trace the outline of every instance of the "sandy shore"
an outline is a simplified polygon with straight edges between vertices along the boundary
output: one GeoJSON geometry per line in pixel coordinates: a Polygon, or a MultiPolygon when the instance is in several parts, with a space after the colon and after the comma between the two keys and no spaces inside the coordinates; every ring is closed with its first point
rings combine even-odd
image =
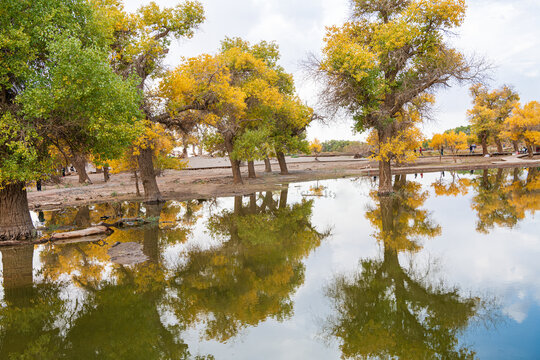
{"type": "MultiPolygon", "coordinates": [[[[363,159],[355,160],[348,155],[328,158],[322,157],[316,160],[312,157],[288,159],[290,175],[280,175],[278,165],[273,163],[273,173],[264,173],[264,164],[256,163],[257,179],[247,179],[247,167],[241,168],[245,177],[243,185],[233,185],[232,176],[226,159],[198,157],[192,158],[188,169],[180,171],[165,171],[163,176],[158,177],[158,184],[165,199],[185,200],[250,194],[256,191],[279,190],[284,184],[314,180],[361,176],[375,176],[378,172],[377,163],[363,159]]],[[[110,182],[104,183],[102,174],[90,174],[93,185],[80,185],[76,175],[64,177],[61,185],[43,186],[43,191],[37,192],[34,188],[28,189],[28,197],[30,208],[50,209],[96,203],[131,200],[142,201],[142,197],[136,195],[135,181],[131,173],[112,174],[110,182]]],[[[393,168],[394,173],[423,173],[443,171],[476,170],[480,169],[540,166],[540,158],[530,160],[514,157],[460,157],[455,164],[451,157],[443,157],[441,162],[438,157],[425,157],[418,158],[416,163],[393,168]]]]}

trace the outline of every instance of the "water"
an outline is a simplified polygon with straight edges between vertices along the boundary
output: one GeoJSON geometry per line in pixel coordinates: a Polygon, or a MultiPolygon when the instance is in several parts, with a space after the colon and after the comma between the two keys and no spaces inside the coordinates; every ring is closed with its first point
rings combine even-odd
{"type": "Polygon", "coordinates": [[[37,226],[46,232],[83,228],[102,221],[113,222],[122,217],[142,217],[150,220],[149,225],[117,229],[113,235],[96,241],[2,249],[3,279],[0,314],[0,359],[316,359],[371,358],[430,359],[435,358],[540,359],[540,227],[535,212],[540,210],[540,170],[520,169],[398,176],[395,180],[395,196],[381,199],[375,195],[376,183],[370,178],[330,180],[289,185],[287,190],[244,197],[172,202],[157,207],[131,203],[106,204],[32,214],[37,226]],[[134,262],[111,261],[110,250],[119,247],[118,243],[135,243],[134,262]]]}

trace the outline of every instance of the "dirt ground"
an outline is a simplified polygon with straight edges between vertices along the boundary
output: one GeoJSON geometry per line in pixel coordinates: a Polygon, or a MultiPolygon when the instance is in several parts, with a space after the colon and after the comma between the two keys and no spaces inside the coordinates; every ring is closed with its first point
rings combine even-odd
{"type": "MultiPolygon", "coordinates": [[[[264,164],[256,164],[257,179],[247,179],[247,167],[243,167],[244,185],[236,185],[232,184],[232,175],[225,159],[205,158],[193,158],[188,169],[180,171],[166,170],[163,176],[157,178],[163,197],[168,200],[186,200],[250,194],[256,191],[278,190],[289,183],[336,178],[362,176],[377,176],[378,172],[377,163],[363,159],[356,160],[350,155],[329,158],[322,157],[318,159],[307,157],[288,159],[290,175],[280,175],[278,165],[273,163],[273,173],[264,173],[264,164]]],[[[105,184],[102,174],[90,174],[93,185],[79,185],[77,175],[65,176],[61,185],[45,185],[40,193],[33,187],[28,189],[28,201],[31,209],[52,209],[89,204],[116,201],[143,201],[142,197],[136,195],[135,179],[131,173],[112,174],[110,181],[105,184]]],[[[444,156],[440,162],[439,157],[424,156],[418,159],[415,163],[392,167],[394,173],[422,173],[458,170],[476,170],[480,169],[540,166],[540,157],[530,160],[518,158],[514,156],[484,158],[476,156],[459,157],[455,163],[451,157],[444,156]]]]}

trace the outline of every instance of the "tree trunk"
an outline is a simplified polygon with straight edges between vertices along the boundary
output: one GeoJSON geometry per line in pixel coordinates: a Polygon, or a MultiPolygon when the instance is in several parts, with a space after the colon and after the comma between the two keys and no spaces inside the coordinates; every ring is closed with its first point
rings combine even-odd
{"type": "Polygon", "coordinates": [[[279,164],[280,170],[280,174],[283,175],[288,175],[289,173],[286,162],[285,156],[283,152],[278,151],[276,154],[277,159],[279,164]]]}
{"type": "Polygon", "coordinates": [[[269,158],[267,156],[264,160],[265,166],[265,172],[267,173],[271,173],[272,171],[271,163],[269,158]]]}
{"type": "Polygon", "coordinates": [[[487,138],[483,137],[481,140],[482,149],[483,153],[484,156],[488,154],[488,149],[487,138]]]}
{"type": "Polygon", "coordinates": [[[280,209],[283,209],[287,207],[288,193],[288,188],[284,189],[282,189],[280,193],[279,206],[280,209]]]}
{"type": "Polygon", "coordinates": [[[4,299],[11,305],[21,305],[21,302],[29,302],[31,298],[28,293],[31,289],[33,285],[33,261],[34,245],[25,245],[21,246],[5,248],[1,250],[2,255],[3,275],[4,299]]]}
{"type": "Polygon", "coordinates": [[[499,138],[495,138],[495,142],[497,147],[497,151],[498,153],[502,153],[503,152],[503,148],[501,140],[499,138]]]}
{"type": "Polygon", "coordinates": [[[233,175],[233,183],[236,184],[243,184],[243,182],[240,167],[240,162],[241,161],[237,160],[230,159],[231,166],[233,175]]]}
{"type": "Polygon", "coordinates": [[[254,165],[254,161],[248,161],[248,178],[252,178],[252,179],[256,178],[256,174],[254,165]]]}
{"type": "Polygon", "coordinates": [[[78,210],[76,215],[74,221],[75,226],[82,229],[87,228],[91,226],[90,211],[88,204],[87,206],[83,206],[78,210]]]}
{"type": "Polygon", "coordinates": [[[146,217],[156,220],[158,221],[152,221],[149,225],[145,226],[144,230],[143,245],[143,253],[148,257],[150,262],[157,264],[159,263],[159,219],[165,203],[159,203],[157,204],[149,204],[145,205],[146,213],[146,217]]]}
{"type": "Polygon", "coordinates": [[[379,195],[387,195],[393,192],[392,184],[391,163],[389,160],[380,160],[379,163],[379,195]]]}
{"type": "Polygon", "coordinates": [[[252,193],[254,194],[250,194],[249,199],[249,214],[256,214],[257,212],[257,197],[256,193],[252,193]]]}
{"type": "Polygon", "coordinates": [[[74,154],[76,155],[72,156],[70,160],[72,161],[73,165],[75,168],[79,177],[79,183],[83,184],[87,183],[88,184],[92,184],[92,182],[89,177],[86,171],[86,169],[87,161],[85,156],[80,154],[74,154]]]}
{"type": "Polygon", "coordinates": [[[188,138],[187,134],[183,133],[182,136],[182,140],[183,150],[182,157],[184,158],[188,158],[188,138]]]}
{"type": "Polygon", "coordinates": [[[528,152],[528,156],[529,158],[533,158],[534,150],[534,144],[528,143],[526,144],[528,152]]]}
{"type": "Polygon", "coordinates": [[[233,160],[231,157],[231,153],[232,155],[234,149],[234,145],[232,141],[232,136],[226,136],[224,140],[225,147],[227,151],[231,165],[231,167],[233,175],[233,183],[236,184],[243,184],[240,167],[240,161],[238,160],[233,160]]]}
{"type": "Polygon", "coordinates": [[[103,169],[104,181],[107,182],[110,180],[110,175],[109,168],[108,166],[104,166],[103,169]]]}
{"type": "Polygon", "coordinates": [[[29,210],[25,185],[22,181],[17,183],[0,185],[0,241],[11,240],[18,240],[29,239],[34,236],[34,229],[29,210]]]}
{"type": "Polygon", "coordinates": [[[137,170],[135,170],[134,173],[135,182],[136,190],[136,194],[137,196],[141,196],[139,185],[139,182],[137,170]]]}
{"type": "Polygon", "coordinates": [[[140,172],[140,176],[142,181],[144,192],[144,201],[150,203],[157,203],[163,201],[160,191],[157,184],[156,176],[153,163],[153,155],[152,150],[149,146],[145,148],[139,148],[140,153],[138,157],[138,163],[140,172]]]}
{"type": "Polygon", "coordinates": [[[514,148],[514,150],[517,154],[519,151],[519,146],[517,141],[512,141],[513,146],[514,148]]]}

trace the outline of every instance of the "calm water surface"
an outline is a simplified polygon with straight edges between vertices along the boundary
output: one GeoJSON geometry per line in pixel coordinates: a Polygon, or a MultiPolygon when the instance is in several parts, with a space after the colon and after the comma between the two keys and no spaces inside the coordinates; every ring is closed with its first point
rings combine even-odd
{"type": "Polygon", "coordinates": [[[20,247],[1,250],[3,268],[0,315],[0,359],[341,359],[388,358],[411,359],[540,359],[540,223],[536,211],[540,210],[540,171],[532,168],[455,173],[396,176],[393,197],[379,198],[375,195],[376,183],[371,178],[345,179],[293,184],[281,192],[258,193],[253,196],[169,203],[155,207],[132,203],[106,204],[32,214],[37,226],[53,231],[61,231],[125,217],[144,217],[152,221],[146,226],[121,228],[108,238],[88,242],[20,247]]]}

